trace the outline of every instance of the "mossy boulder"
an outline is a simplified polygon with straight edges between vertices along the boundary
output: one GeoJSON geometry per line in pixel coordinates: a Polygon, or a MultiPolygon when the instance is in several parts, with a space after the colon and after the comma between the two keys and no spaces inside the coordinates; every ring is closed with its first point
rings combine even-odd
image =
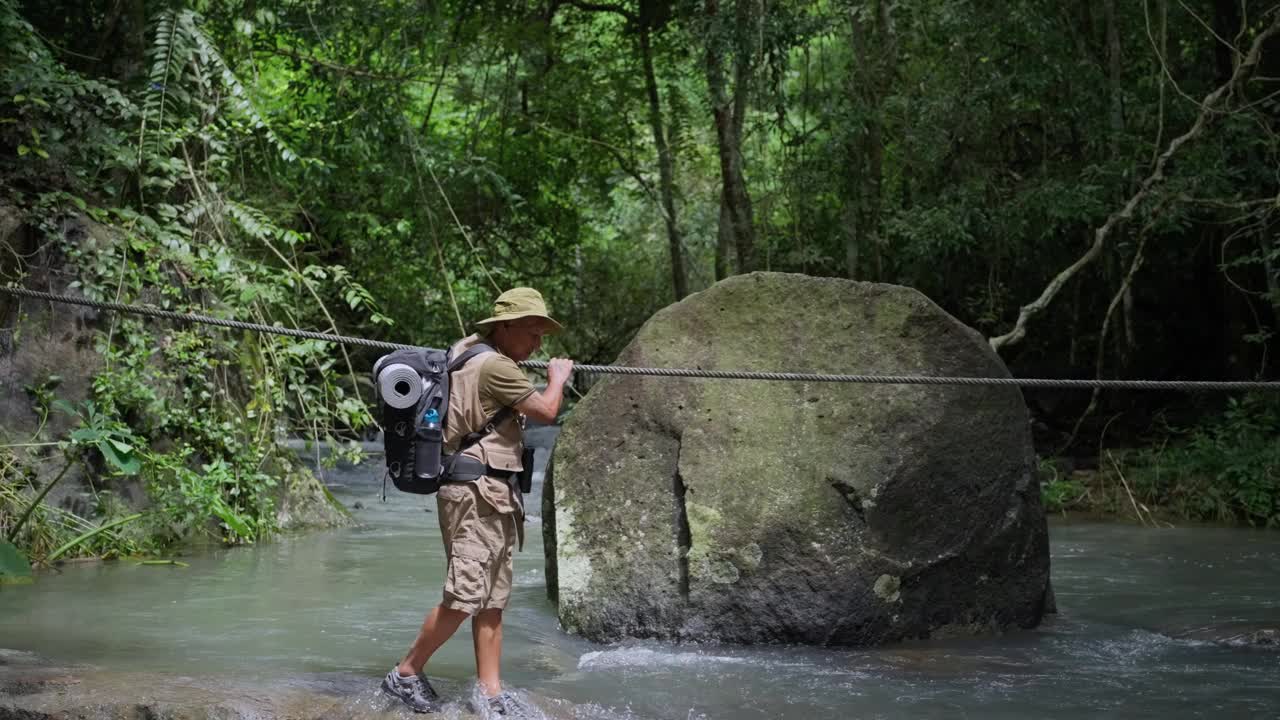
{"type": "MultiPolygon", "coordinates": [[[[1034,466],[1027,411],[1017,388],[720,380],[609,375],[578,403],[558,440],[542,502],[548,587],[564,629],[601,642],[636,636],[699,641],[872,645],[908,638],[993,632],[1038,624],[1049,598],[1049,544],[1034,466]]],[[[1008,377],[1008,371],[983,338],[910,288],[776,273],[732,277],[655,314],[618,358],[619,365],[794,372],[1008,377]]]]}

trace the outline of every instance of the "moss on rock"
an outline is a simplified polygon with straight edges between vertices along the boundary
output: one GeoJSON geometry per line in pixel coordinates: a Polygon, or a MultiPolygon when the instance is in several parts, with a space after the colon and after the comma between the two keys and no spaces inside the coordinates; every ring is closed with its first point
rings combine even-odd
{"type": "MultiPolygon", "coordinates": [[[[1047,532],[1036,486],[1026,411],[1017,389],[873,384],[723,381],[706,379],[611,376],[598,383],[574,411],[557,444],[553,481],[543,498],[549,588],[565,627],[596,640],[642,637],[729,641],[873,644],[959,627],[999,628],[1038,623],[1048,582],[1047,532]]],[[[655,314],[621,355],[620,365],[830,373],[1008,376],[1004,366],[981,337],[909,288],[771,273],[734,277],[655,314]]]]}

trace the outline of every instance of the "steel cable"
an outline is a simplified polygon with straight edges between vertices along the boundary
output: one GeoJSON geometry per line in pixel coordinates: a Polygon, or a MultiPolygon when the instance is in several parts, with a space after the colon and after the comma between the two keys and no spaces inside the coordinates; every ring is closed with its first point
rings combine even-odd
{"type": "MultiPolygon", "coordinates": [[[[1218,381],[1071,379],[1048,379],[997,377],[957,377],[916,375],[842,374],[708,370],[697,368],[651,368],[607,365],[575,364],[573,370],[590,373],[641,376],[795,382],[817,382],[949,386],[994,386],[1075,389],[1168,390],[1177,391],[1280,390],[1280,381],[1218,381]]],[[[9,286],[0,287],[1,291],[17,296],[184,322],[192,322],[243,330],[389,350],[414,348],[418,346],[288,328],[171,311],[153,307],[92,300],[9,286]]],[[[548,362],[528,360],[520,363],[522,367],[546,370],[548,362]]]]}

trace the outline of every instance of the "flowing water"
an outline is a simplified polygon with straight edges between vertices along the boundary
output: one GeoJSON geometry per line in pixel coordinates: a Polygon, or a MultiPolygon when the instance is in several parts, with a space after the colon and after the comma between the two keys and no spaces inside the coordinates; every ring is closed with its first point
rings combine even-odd
{"type": "MultiPolygon", "coordinates": [[[[1060,613],[1038,629],[978,640],[917,643],[872,650],[674,645],[654,642],[598,645],[561,633],[544,588],[539,527],[535,518],[516,566],[515,591],[505,619],[504,682],[587,718],[1084,718],[1280,718],[1280,651],[1207,642],[1200,627],[1280,627],[1280,534],[1222,529],[1149,529],[1109,524],[1056,524],[1051,527],[1053,576],[1060,613]]],[[[405,650],[427,610],[439,600],[443,560],[432,499],[390,493],[385,504],[378,499],[377,462],[324,473],[339,500],[353,506],[361,526],[184,558],[190,567],[142,566],[131,562],[79,565],[40,575],[36,584],[0,589],[0,647],[31,651],[56,661],[147,672],[264,680],[333,675],[367,677],[371,690],[405,650]]],[[[428,666],[443,688],[462,692],[474,672],[469,631],[465,625],[428,666]]]]}

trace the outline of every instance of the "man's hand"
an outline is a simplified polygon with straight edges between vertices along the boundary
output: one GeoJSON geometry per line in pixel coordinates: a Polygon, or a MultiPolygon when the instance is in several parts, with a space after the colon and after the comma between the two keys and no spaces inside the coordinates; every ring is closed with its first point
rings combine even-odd
{"type": "Polygon", "coordinates": [[[549,361],[547,370],[548,384],[544,392],[534,392],[515,406],[516,410],[527,417],[544,424],[553,424],[559,412],[563,396],[563,387],[570,380],[572,373],[573,361],[565,358],[555,358],[549,361]]]}
{"type": "Polygon", "coordinates": [[[554,358],[549,361],[547,372],[549,386],[554,385],[563,387],[572,377],[572,373],[573,361],[565,358],[554,358]]]}

